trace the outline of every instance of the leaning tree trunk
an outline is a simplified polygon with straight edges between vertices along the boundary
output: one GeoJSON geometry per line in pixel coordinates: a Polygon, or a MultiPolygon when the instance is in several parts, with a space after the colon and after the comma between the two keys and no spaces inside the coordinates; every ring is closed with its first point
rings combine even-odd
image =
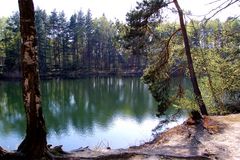
{"type": "Polygon", "coordinates": [[[22,83],[24,107],[25,108],[27,124],[26,132],[26,136],[18,148],[18,151],[22,153],[26,156],[26,159],[37,159],[43,156],[45,152],[47,147],[45,122],[44,121],[40,100],[39,77],[37,53],[37,48],[36,31],[34,21],[35,20],[34,15],[34,8],[32,0],[18,0],[20,13],[20,28],[22,41],[21,48],[21,59],[23,76],[22,83]]]}
{"type": "Polygon", "coordinates": [[[195,99],[200,109],[202,115],[208,115],[206,107],[201,94],[197,81],[193,65],[193,63],[191,55],[190,47],[187,33],[183,18],[183,14],[182,10],[179,5],[177,0],[173,0],[174,3],[177,9],[179,17],[181,29],[184,41],[186,57],[187,57],[188,66],[191,80],[195,96],[195,99]]]}

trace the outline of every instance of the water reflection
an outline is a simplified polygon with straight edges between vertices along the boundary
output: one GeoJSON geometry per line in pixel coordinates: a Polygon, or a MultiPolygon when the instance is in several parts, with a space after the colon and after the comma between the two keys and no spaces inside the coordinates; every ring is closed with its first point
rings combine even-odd
{"type": "Polygon", "coordinates": [[[154,108],[153,101],[146,88],[138,79],[125,79],[123,84],[123,79],[108,78],[104,79],[89,79],[65,81],[50,81],[43,83],[42,87],[44,112],[48,123],[49,130],[58,133],[64,132],[64,131],[70,123],[76,129],[83,133],[88,132],[88,134],[92,134],[93,126],[96,124],[103,128],[107,128],[109,123],[112,122],[114,117],[120,114],[129,116],[140,122],[147,116],[153,112],[154,108]]]}
{"type": "MultiPolygon", "coordinates": [[[[56,80],[44,81],[41,83],[42,97],[42,103],[46,122],[48,130],[48,142],[57,145],[62,144],[68,150],[87,145],[93,147],[106,140],[112,148],[124,147],[130,145],[134,145],[134,141],[146,140],[146,136],[150,137],[152,129],[157,125],[158,121],[154,115],[156,108],[156,104],[146,88],[139,79],[135,78],[124,79],[114,78],[88,78],[90,79],[72,80],[56,80]]],[[[24,110],[22,104],[21,91],[19,83],[11,82],[2,82],[0,86],[0,145],[9,149],[16,149],[16,147],[21,141],[25,133],[25,119],[24,110]]]]}

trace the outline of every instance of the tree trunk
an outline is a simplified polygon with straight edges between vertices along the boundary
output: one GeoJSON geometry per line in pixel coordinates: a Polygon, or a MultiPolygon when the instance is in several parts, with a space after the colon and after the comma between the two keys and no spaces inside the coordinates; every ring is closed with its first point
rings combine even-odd
{"type": "Polygon", "coordinates": [[[200,91],[197,81],[193,65],[193,63],[191,55],[190,47],[187,33],[183,18],[183,14],[182,10],[179,5],[177,0],[173,0],[174,3],[177,9],[179,17],[181,29],[184,41],[186,57],[187,57],[188,66],[191,80],[195,96],[195,99],[200,109],[202,115],[208,115],[207,110],[200,91]]]}
{"type": "Polygon", "coordinates": [[[46,148],[47,150],[46,131],[45,124],[42,112],[41,104],[40,100],[39,77],[38,69],[37,48],[36,32],[35,28],[34,19],[34,8],[32,0],[18,0],[20,13],[20,28],[22,41],[21,48],[21,58],[23,78],[22,83],[22,87],[24,106],[26,114],[27,125],[26,132],[26,137],[19,146],[18,149],[19,152],[23,153],[26,159],[38,159],[45,155],[46,148]]]}

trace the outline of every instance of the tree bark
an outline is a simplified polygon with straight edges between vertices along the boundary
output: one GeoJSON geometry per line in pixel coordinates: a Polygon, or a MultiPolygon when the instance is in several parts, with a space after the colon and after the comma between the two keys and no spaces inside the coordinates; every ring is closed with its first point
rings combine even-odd
{"type": "Polygon", "coordinates": [[[45,122],[43,117],[40,98],[39,76],[38,65],[37,48],[36,31],[34,21],[35,20],[34,15],[34,6],[32,0],[18,0],[20,15],[20,22],[21,40],[22,38],[21,45],[21,53],[22,75],[23,76],[22,83],[22,87],[24,106],[26,114],[27,125],[25,138],[19,146],[18,149],[19,152],[23,153],[26,159],[39,159],[44,156],[45,152],[47,149],[46,133],[45,122]]]}
{"type": "Polygon", "coordinates": [[[200,109],[202,115],[208,115],[206,107],[202,97],[201,92],[198,85],[194,69],[193,65],[193,61],[192,60],[190,48],[189,41],[186,29],[183,18],[183,12],[180,6],[179,5],[177,0],[173,0],[174,3],[177,9],[179,17],[181,29],[184,41],[186,57],[187,57],[188,67],[192,84],[195,96],[195,99],[200,109]]]}

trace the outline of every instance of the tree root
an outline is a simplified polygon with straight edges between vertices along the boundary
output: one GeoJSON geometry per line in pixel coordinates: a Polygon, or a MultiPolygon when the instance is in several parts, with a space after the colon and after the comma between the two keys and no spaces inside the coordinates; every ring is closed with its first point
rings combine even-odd
{"type": "MultiPolygon", "coordinates": [[[[85,157],[80,155],[79,156],[75,156],[70,153],[66,152],[62,150],[62,146],[58,146],[51,148],[51,146],[47,146],[48,150],[46,151],[45,155],[46,156],[41,159],[48,160],[80,160],[78,159],[85,160],[111,160],[113,159],[124,160],[132,158],[139,156],[144,158],[155,157],[156,157],[162,160],[167,159],[173,159],[177,160],[180,159],[203,160],[207,160],[212,159],[207,155],[171,155],[158,153],[157,151],[131,151],[127,150],[123,151],[119,151],[97,155],[97,154],[93,156],[89,157],[85,157]]],[[[0,159],[3,160],[24,160],[24,156],[20,153],[16,152],[9,152],[0,147],[0,159]]]]}
{"type": "MultiPolygon", "coordinates": [[[[62,146],[56,146],[52,148],[49,148],[52,146],[50,145],[48,146],[47,147],[47,148],[45,152],[45,157],[42,157],[42,159],[48,160],[65,159],[65,155],[69,154],[69,153],[62,150],[62,146]]],[[[0,145],[0,160],[25,160],[25,155],[20,152],[11,152],[4,150],[0,145]]]]}
{"type": "Polygon", "coordinates": [[[111,160],[115,159],[120,160],[125,160],[140,156],[140,157],[147,158],[154,157],[162,160],[166,159],[184,160],[182,159],[189,160],[210,160],[211,158],[207,155],[171,155],[149,152],[141,152],[135,151],[137,152],[131,151],[125,151],[123,152],[113,153],[109,153],[98,155],[93,156],[89,157],[84,157],[80,155],[78,156],[72,156],[71,154],[67,155],[59,156],[55,156],[49,155],[55,160],[80,160],[78,159],[85,160],[111,160]]]}
{"type": "Polygon", "coordinates": [[[3,160],[22,160],[23,159],[23,155],[21,153],[15,152],[11,152],[4,150],[0,145],[0,159],[3,160]]]}
{"type": "Polygon", "coordinates": [[[116,154],[103,155],[96,157],[91,157],[88,159],[99,160],[104,160],[121,159],[123,160],[131,158],[135,156],[150,157],[158,157],[160,159],[173,159],[171,158],[178,159],[183,159],[200,160],[209,160],[211,159],[207,156],[203,155],[185,155],[187,156],[181,155],[169,155],[156,153],[148,152],[129,152],[127,151],[122,153],[116,154]]]}

